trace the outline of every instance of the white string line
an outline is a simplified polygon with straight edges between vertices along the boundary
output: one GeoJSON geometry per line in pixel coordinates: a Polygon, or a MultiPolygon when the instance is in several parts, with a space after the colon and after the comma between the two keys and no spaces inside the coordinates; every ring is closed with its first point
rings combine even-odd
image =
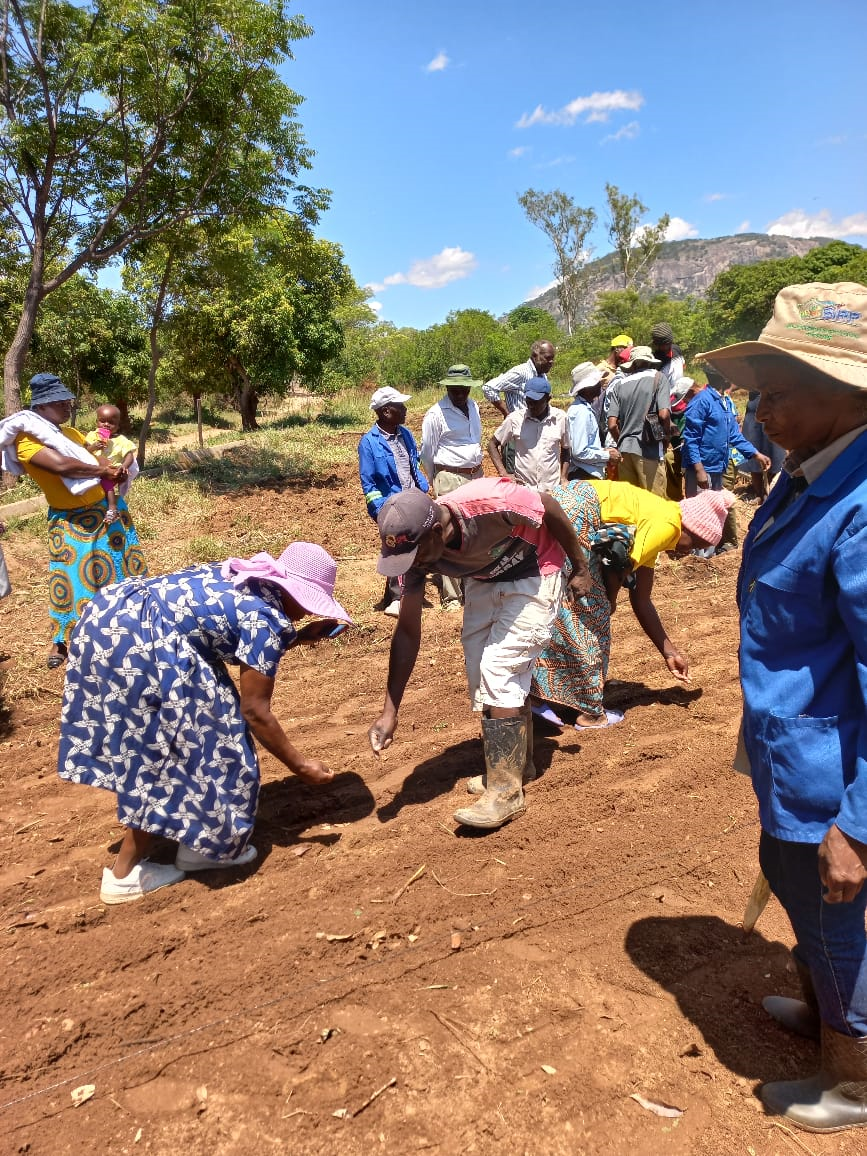
{"type": "MultiPolygon", "coordinates": [[[[407,946],[380,958],[356,965],[343,973],[315,981],[302,988],[274,998],[153,1042],[123,1056],[116,1057],[96,1067],[0,1104],[0,1111],[51,1093],[70,1084],[91,1082],[91,1078],[105,1071],[203,1032],[243,1018],[249,1018],[261,1011],[287,1001],[295,995],[301,995],[329,985],[340,979],[350,979],[393,960],[398,962],[411,950],[415,956],[416,950],[407,946]]],[[[676,876],[669,876],[636,885],[619,894],[559,915],[559,919],[580,916],[595,908],[609,904],[666,879],[683,877],[696,869],[698,863],[676,876]]],[[[541,902],[554,900],[577,890],[593,886],[609,874],[601,872],[596,876],[571,883],[556,891],[547,892],[541,902]]],[[[704,850],[723,835],[733,834],[756,826],[756,819],[752,819],[730,828],[712,839],[692,846],[689,850],[693,855],[704,850]]],[[[441,954],[426,957],[411,968],[406,968],[403,974],[452,957],[454,952],[450,948],[441,954]]],[[[541,920],[512,930],[511,934],[523,934],[555,920],[541,920]]],[[[520,909],[513,907],[509,912],[491,914],[491,923],[502,922],[520,909]]],[[[661,856],[651,856],[637,864],[635,873],[660,860],[661,856]]],[[[473,950],[500,937],[493,933],[469,945],[473,950]]],[[[297,1018],[304,1013],[304,1009],[295,1012],[292,1018],[297,1018]]]]}

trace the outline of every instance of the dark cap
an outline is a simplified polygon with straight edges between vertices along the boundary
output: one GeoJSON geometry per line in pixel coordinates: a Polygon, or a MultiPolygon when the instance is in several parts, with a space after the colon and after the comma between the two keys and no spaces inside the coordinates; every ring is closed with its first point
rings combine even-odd
{"type": "Polygon", "coordinates": [[[420,540],[437,522],[437,509],[435,503],[424,493],[416,488],[395,494],[384,503],[379,512],[377,522],[381,538],[381,553],[377,563],[377,569],[380,574],[391,577],[398,576],[410,569],[414,562],[420,540]]]}
{"type": "Polygon", "coordinates": [[[43,405],[61,401],[74,401],[75,397],[55,374],[44,372],[35,375],[30,379],[31,399],[30,406],[43,405]]]}
{"type": "Polygon", "coordinates": [[[651,337],[653,341],[667,344],[673,342],[674,338],[672,327],[669,323],[662,322],[654,325],[651,331],[651,337]]]}

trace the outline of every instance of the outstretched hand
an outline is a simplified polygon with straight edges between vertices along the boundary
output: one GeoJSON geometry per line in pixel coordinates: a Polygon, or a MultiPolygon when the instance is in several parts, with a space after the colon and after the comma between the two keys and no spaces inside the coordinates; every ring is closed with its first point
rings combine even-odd
{"type": "Polygon", "coordinates": [[[293,773],[309,786],[322,786],[330,784],[334,778],[334,773],[318,760],[305,760],[293,773]]]}
{"type": "Polygon", "coordinates": [[[368,735],[371,748],[374,753],[378,757],[380,753],[392,744],[394,731],[396,727],[396,718],[390,722],[384,714],[369,728],[368,735]]]}
{"type": "Polygon", "coordinates": [[[664,655],[665,661],[669,670],[677,680],[683,683],[687,683],[691,682],[689,671],[689,664],[688,660],[684,654],[674,647],[670,652],[664,655]]]}

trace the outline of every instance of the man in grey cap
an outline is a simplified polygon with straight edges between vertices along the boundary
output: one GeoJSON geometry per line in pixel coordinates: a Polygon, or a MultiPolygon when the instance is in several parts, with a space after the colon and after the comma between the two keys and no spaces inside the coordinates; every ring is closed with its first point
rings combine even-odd
{"type": "Polygon", "coordinates": [[[664,462],[664,446],[671,440],[670,398],[668,380],[657,368],[659,363],[648,346],[634,346],[629,360],[623,366],[623,374],[610,385],[607,394],[608,429],[615,441],[621,457],[618,468],[619,479],[664,497],[666,481],[664,462]],[[659,424],[654,431],[646,420],[650,412],[659,424]]]}
{"type": "Polygon", "coordinates": [[[384,504],[378,519],[382,547],[377,569],[383,574],[405,576],[404,593],[391,647],[384,711],[368,730],[371,747],[377,754],[392,744],[399,708],[420,649],[424,582],[427,571],[464,578],[465,600],[462,640],[472,708],[481,713],[486,776],[469,782],[470,793],[481,795],[476,803],[454,812],[457,823],[482,829],[496,829],[525,810],[523,784],[537,777],[532,757],[532,718],[527,700],[535,662],[547,642],[560,603],[565,557],[573,565],[567,595],[580,597],[591,589],[587,562],[567,515],[550,494],[538,494],[505,477],[474,480],[436,503],[415,490],[396,494],[384,504]]]}
{"type": "MultiPolygon", "coordinates": [[[[482,477],[481,419],[478,405],[470,397],[471,387],[482,385],[482,381],[473,378],[470,368],[462,363],[450,366],[440,384],[446,388],[446,396],[428,410],[422,421],[421,463],[433,486],[434,496],[438,498],[455,490],[472,480],[482,477]]],[[[443,575],[441,579],[442,609],[457,612],[463,607],[461,580],[443,575]]]]}
{"type": "MultiPolygon", "coordinates": [[[[375,390],[369,405],[376,418],[374,425],[361,439],[358,447],[360,479],[368,512],[374,521],[387,497],[406,489],[416,489],[426,493],[430,485],[420,470],[417,446],[411,431],[404,425],[407,413],[406,402],[411,398],[390,386],[375,390]]],[[[385,614],[391,617],[398,617],[402,587],[399,578],[394,577],[387,580],[381,606],[385,614]]]]}

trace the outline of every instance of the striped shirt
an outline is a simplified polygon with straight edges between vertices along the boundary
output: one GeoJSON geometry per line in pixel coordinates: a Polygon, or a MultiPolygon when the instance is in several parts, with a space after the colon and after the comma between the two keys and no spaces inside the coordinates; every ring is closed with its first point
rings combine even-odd
{"type": "Polygon", "coordinates": [[[497,402],[502,397],[508,412],[525,408],[525,397],[524,393],[526,384],[531,378],[542,376],[547,379],[547,375],[539,373],[532,359],[519,365],[492,379],[483,385],[484,396],[491,402],[497,402]]]}

